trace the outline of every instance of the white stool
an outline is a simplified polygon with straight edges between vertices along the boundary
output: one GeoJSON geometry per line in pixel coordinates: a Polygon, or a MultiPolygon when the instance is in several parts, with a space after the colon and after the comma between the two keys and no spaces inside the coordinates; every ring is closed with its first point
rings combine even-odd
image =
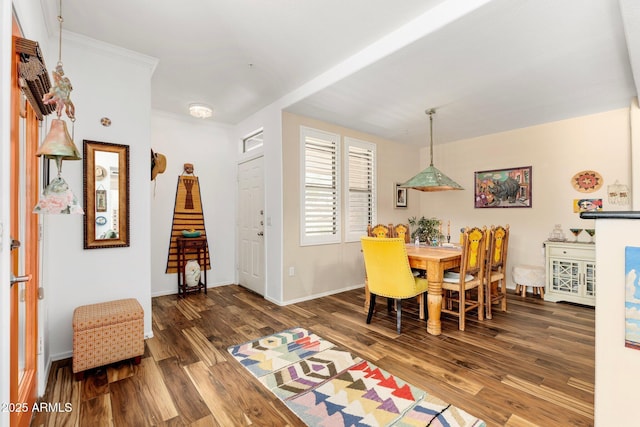
{"type": "Polygon", "coordinates": [[[545,268],[541,266],[525,265],[517,265],[512,268],[512,274],[513,280],[516,285],[516,292],[521,293],[522,297],[526,296],[526,287],[532,287],[533,294],[540,294],[541,298],[544,298],[545,276],[545,268]]]}

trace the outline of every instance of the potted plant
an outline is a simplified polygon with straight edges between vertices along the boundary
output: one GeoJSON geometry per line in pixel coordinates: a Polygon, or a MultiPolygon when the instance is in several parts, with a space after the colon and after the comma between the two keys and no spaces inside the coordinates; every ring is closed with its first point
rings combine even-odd
{"type": "Polygon", "coordinates": [[[412,229],[411,236],[412,241],[415,241],[416,237],[418,238],[420,242],[424,242],[428,244],[433,244],[434,241],[437,242],[441,239],[440,227],[441,221],[436,218],[426,218],[423,216],[419,219],[415,216],[408,219],[408,221],[412,229]]]}

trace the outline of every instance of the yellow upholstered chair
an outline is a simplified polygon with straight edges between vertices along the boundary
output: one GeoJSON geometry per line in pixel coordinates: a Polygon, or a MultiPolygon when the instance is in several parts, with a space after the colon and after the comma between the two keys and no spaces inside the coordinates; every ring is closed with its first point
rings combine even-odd
{"type": "MultiPolygon", "coordinates": [[[[367,236],[371,237],[388,238],[394,237],[393,234],[393,227],[392,223],[387,226],[382,224],[378,224],[374,226],[368,223],[367,230],[367,236]]],[[[368,281],[365,270],[365,292],[364,311],[367,312],[369,307],[370,296],[368,288],[368,281]]]]}
{"type": "Polygon", "coordinates": [[[492,318],[492,304],[501,303],[501,311],[507,311],[506,269],[509,235],[509,225],[503,226],[491,227],[489,234],[489,242],[486,261],[485,274],[485,308],[487,320],[492,318]]]}
{"type": "Polygon", "coordinates": [[[471,310],[477,309],[479,321],[484,319],[484,277],[486,246],[485,242],[486,236],[486,227],[480,228],[466,228],[463,237],[460,271],[447,271],[444,276],[442,288],[444,293],[443,300],[442,312],[454,315],[459,317],[459,329],[464,332],[466,313],[471,310]],[[468,292],[473,289],[477,289],[476,300],[472,299],[468,292]]]}
{"type": "MultiPolygon", "coordinates": [[[[382,296],[387,298],[388,310],[391,311],[393,302],[396,302],[397,334],[401,333],[401,300],[422,295],[422,300],[426,302],[427,284],[426,279],[413,276],[409,263],[404,240],[399,238],[362,237],[361,241],[370,295],[370,299],[367,320],[368,325],[371,321],[374,311],[376,296],[382,296]]],[[[420,310],[425,310],[422,304],[420,310]]]]}

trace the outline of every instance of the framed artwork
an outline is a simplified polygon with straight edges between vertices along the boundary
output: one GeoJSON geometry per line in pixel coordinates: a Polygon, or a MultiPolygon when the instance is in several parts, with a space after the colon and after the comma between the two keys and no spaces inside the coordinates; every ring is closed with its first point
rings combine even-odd
{"type": "Polygon", "coordinates": [[[107,191],[104,189],[98,189],[95,193],[95,208],[96,212],[106,212],[107,210],[107,191]]]}
{"type": "Polygon", "coordinates": [[[403,187],[400,187],[400,184],[396,184],[395,187],[395,191],[394,195],[395,205],[396,208],[405,208],[407,207],[407,203],[408,189],[403,187]]]}
{"type": "Polygon", "coordinates": [[[603,204],[602,199],[588,199],[574,199],[573,204],[573,212],[582,212],[601,211],[603,204]]]}
{"type": "Polygon", "coordinates": [[[640,269],[640,247],[631,247],[625,247],[625,275],[626,281],[625,304],[625,347],[636,349],[640,349],[640,283],[639,279],[640,269]]]}
{"type": "Polygon", "coordinates": [[[530,208],[532,205],[532,166],[514,168],[480,171],[475,172],[474,204],[475,208],[530,208]]]}

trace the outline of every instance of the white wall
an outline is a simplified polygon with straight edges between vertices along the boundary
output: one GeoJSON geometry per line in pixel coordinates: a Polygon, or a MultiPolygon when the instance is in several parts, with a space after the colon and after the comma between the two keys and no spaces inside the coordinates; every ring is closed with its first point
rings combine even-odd
{"type": "Polygon", "coordinates": [[[162,174],[158,174],[155,181],[146,180],[150,184],[151,204],[151,291],[153,296],[177,293],[177,273],[165,274],[166,269],[173,217],[178,178],[183,172],[183,165],[191,162],[194,166],[194,175],[198,177],[212,268],[207,271],[208,288],[236,282],[236,245],[235,228],[236,220],[237,178],[236,157],[238,141],[231,137],[232,128],[209,120],[194,119],[188,116],[185,107],[185,117],[180,117],[157,111],[153,111],[151,123],[151,148],[156,152],[164,154],[167,159],[166,171],[162,174]]]}
{"type": "MultiPolygon", "coordinates": [[[[631,176],[629,114],[628,108],[555,122],[434,146],[434,165],[465,188],[463,191],[421,193],[410,189],[410,197],[420,196],[422,215],[451,221],[452,240],[456,241],[460,236],[454,232],[463,226],[509,224],[511,229],[508,254],[508,265],[525,264],[544,265],[542,242],[547,239],[555,224],[561,224],[566,236],[571,239],[569,228],[594,228],[594,221],[582,219],[573,211],[572,200],[584,198],[602,198],[605,210],[628,210],[632,207],[608,204],[607,187],[617,181],[630,186],[631,176]],[[532,208],[474,208],[474,172],[532,165],[532,208]],[[572,175],[584,170],[595,170],[602,175],[604,183],[600,190],[592,193],[582,193],[575,190],[571,184],[572,175]]],[[[427,148],[422,151],[422,165],[428,165],[427,148]]],[[[583,232],[579,239],[586,241],[590,238],[583,232]]],[[[509,274],[508,287],[515,287],[509,274]]]]}
{"type": "Polygon", "coordinates": [[[637,404],[637,387],[640,382],[640,350],[625,348],[625,246],[640,247],[640,220],[596,219],[596,233],[598,237],[596,245],[597,284],[596,301],[596,319],[595,422],[595,426],[638,426],[638,416],[634,409],[637,404]]]}
{"type": "MultiPolygon", "coordinates": [[[[284,258],[283,301],[289,303],[323,296],[362,286],[365,272],[360,242],[344,242],[346,218],[344,201],[347,195],[342,196],[342,243],[305,246],[300,246],[300,208],[301,204],[300,177],[300,127],[305,126],[341,135],[341,154],[344,150],[344,138],[349,137],[376,144],[376,172],[377,222],[385,224],[407,223],[409,218],[418,214],[420,206],[419,198],[409,198],[407,208],[394,208],[395,183],[407,180],[407,170],[416,170],[419,166],[418,147],[397,143],[350,129],[290,113],[283,113],[283,202],[284,222],[288,225],[284,228],[283,237],[284,258]],[[292,267],[296,274],[289,276],[288,271],[292,267]]],[[[340,163],[343,172],[346,159],[343,158],[340,163]]],[[[342,176],[342,186],[346,178],[342,176]]]]}
{"type": "MultiPolygon", "coordinates": [[[[150,79],[156,63],[155,59],[127,51],[70,33],[63,33],[63,58],[65,75],[70,78],[74,88],[70,98],[76,106],[75,144],[82,151],[83,139],[129,145],[130,167],[130,247],[83,250],[83,217],[74,215],[49,215],[42,218],[45,226],[43,262],[44,270],[42,283],[48,308],[47,312],[45,337],[51,359],[70,357],[72,349],[72,315],[75,308],[81,305],[123,298],[136,298],[145,310],[145,336],[152,336],[151,318],[150,235],[149,153],[150,149],[150,79]],[[103,127],[100,122],[101,117],[109,117],[112,122],[111,127],[103,127]]],[[[63,165],[63,176],[78,198],[82,200],[83,184],[83,161],[65,161],[63,165]]],[[[44,52],[48,68],[55,66],[58,53],[56,48],[44,52]]]]}

